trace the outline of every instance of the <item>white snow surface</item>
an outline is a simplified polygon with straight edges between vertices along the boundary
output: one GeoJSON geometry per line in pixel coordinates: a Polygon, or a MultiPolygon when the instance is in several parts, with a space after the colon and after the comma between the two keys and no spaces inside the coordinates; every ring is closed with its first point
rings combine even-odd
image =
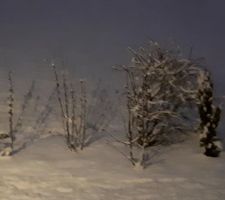
{"type": "Polygon", "coordinates": [[[219,158],[210,158],[202,155],[197,146],[197,143],[192,140],[186,142],[162,149],[158,155],[154,157],[150,165],[144,170],[133,168],[127,160],[114,148],[103,139],[92,144],[83,151],[78,153],[72,152],[66,148],[63,136],[52,136],[38,141],[11,157],[0,157],[0,200],[204,200],[220,200],[225,199],[225,157],[223,152],[219,158]]]}

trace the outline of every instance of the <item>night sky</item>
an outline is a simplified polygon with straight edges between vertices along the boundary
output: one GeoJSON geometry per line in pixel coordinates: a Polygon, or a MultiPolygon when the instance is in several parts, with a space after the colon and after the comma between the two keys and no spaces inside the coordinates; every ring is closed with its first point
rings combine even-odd
{"type": "Polygon", "coordinates": [[[54,58],[63,59],[71,65],[77,68],[82,68],[87,72],[102,68],[109,68],[113,64],[126,62],[128,58],[127,46],[138,47],[148,40],[152,39],[162,42],[172,39],[183,48],[185,53],[193,45],[194,55],[206,57],[207,63],[216,75],[217,82],[223,84],[222,80],[225,75],[225,59],[224,55],[225,49],[225,42],[224,38],[225,34],[225,2],[222,0],[210,1],[212,0],[190,0],[186,1],[176,0],[116,0],[111,1],[103,0],[36,0],[0,0],[0,48],[1,64],[19,67],[23,65],[34,65],[40,62],[41,59],[47,59],[54,58]]]}
{"type": "Polygon", "coordinates": [[[20,0],[0,0],[0,66],[5,69],[9,67],[18,71],[29,67],[33,72],[47,67],[48,60],[63,60],[67,67],[81,76],[94,77],[105,79],[113,82],[116,78],[110,67],[115,64],[126,64],[129,59],[128,46],[136,48],[151,39],[164,43],[171,40],[175,41],[183,50],[186,56],[190,48],[193,47],[193,55],[197,57],[205,56],[207,65],[213,74],[213,76],[218,94],[225,94],[225,38],[225,0],[129,0],[20,0]]]}

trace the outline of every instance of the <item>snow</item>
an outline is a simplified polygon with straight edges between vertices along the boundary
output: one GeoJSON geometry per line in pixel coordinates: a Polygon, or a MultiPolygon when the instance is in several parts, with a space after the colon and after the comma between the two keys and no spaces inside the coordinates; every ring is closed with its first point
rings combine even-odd
{"type": "Polygon", "coordinates": [[[0,200],[7,200],[92,200],[185,200],[218,200],[225,199],[225,156],[223,152],[219,158],[210,158],[202,155],[195,139],[193,138],[186,142],[168,147],[162,148],[158,155],[153,158],[151,164],[144,170],[135,168],[111,145],[121,148],[120,144],[113,143],[103,138],[87,147],[84,151],[76,153],[71,151],[66,148],[64,136],[52,136],[39,140],[29,146],[11,157],[0,157],[0,200]]]}
{"type": "Polygon", "coordinates": [[[4,148],[4,149],[0,151],[0,156],[10,156],[12,153],[12,148],[11,147],[8,147],[4,148]]]}

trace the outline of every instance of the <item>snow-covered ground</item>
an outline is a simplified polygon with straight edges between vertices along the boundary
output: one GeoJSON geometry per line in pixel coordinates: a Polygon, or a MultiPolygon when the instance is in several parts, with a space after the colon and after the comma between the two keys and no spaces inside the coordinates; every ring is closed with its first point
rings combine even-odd
{"type": "Polygon", "coordinates": [[[152,160],[152,164],[145,170],[138,169],[134,169],[126,159],[113,147],[107,142],[104,138],[92,144],[82,152],[75,153],[68,150],[65,145],[64,138],[60,136],[53,136],[39,140],[18,153],[12,157],[0,157],[0,200],[121,200],[204,200],[220,200],[225,199],[225,156],[223,152],[220,158],[212,158],[206,157],[200,153],[196,143],[191,140],[184,143],[165,148],[152,160]]]}

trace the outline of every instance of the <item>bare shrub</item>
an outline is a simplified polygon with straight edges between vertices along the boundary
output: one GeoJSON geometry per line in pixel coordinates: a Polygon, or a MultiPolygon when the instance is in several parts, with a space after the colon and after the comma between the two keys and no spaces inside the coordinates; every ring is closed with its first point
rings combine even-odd
{"type": "Polygon", "coordinates": [[[78,150],[78,148],[82,150],[84,148],[86,139],[87,119],[87,106],[86,85],[86,81],[82,80],[79,81],[80,89],[80,95],[78,100],[77,97],[75,93],[74,87],[72,83],[68,84],[68,78],[64,72],[62,76],[62,81],[60,81],[60,78],[57,72],[55,65],[53,63],[52,67],[54,72],[56,85],[57,100],[58,100],[60,110],[61,114],[61,118],[64,130],[66,134],[66,142],[69,149],[74,150],[78,150]]]}
{"type": "Polygon", "coordinates": [[[101,133],[105,131],[114,115],[112,103],[108,94],[106,90],[101,87],[101,80],[95,88],[88,92],[87,91],[86,81],[81,79],[78,83],[69,81],[68,75],[64,72],[60,77],[54,64],[52,66],[55,78],[57,99],[60,110],[63,127],[66,134],[66,142],[69,149],[77,151],[78,149],[83,150],[87,146],[101,137],[101,133]]]}

